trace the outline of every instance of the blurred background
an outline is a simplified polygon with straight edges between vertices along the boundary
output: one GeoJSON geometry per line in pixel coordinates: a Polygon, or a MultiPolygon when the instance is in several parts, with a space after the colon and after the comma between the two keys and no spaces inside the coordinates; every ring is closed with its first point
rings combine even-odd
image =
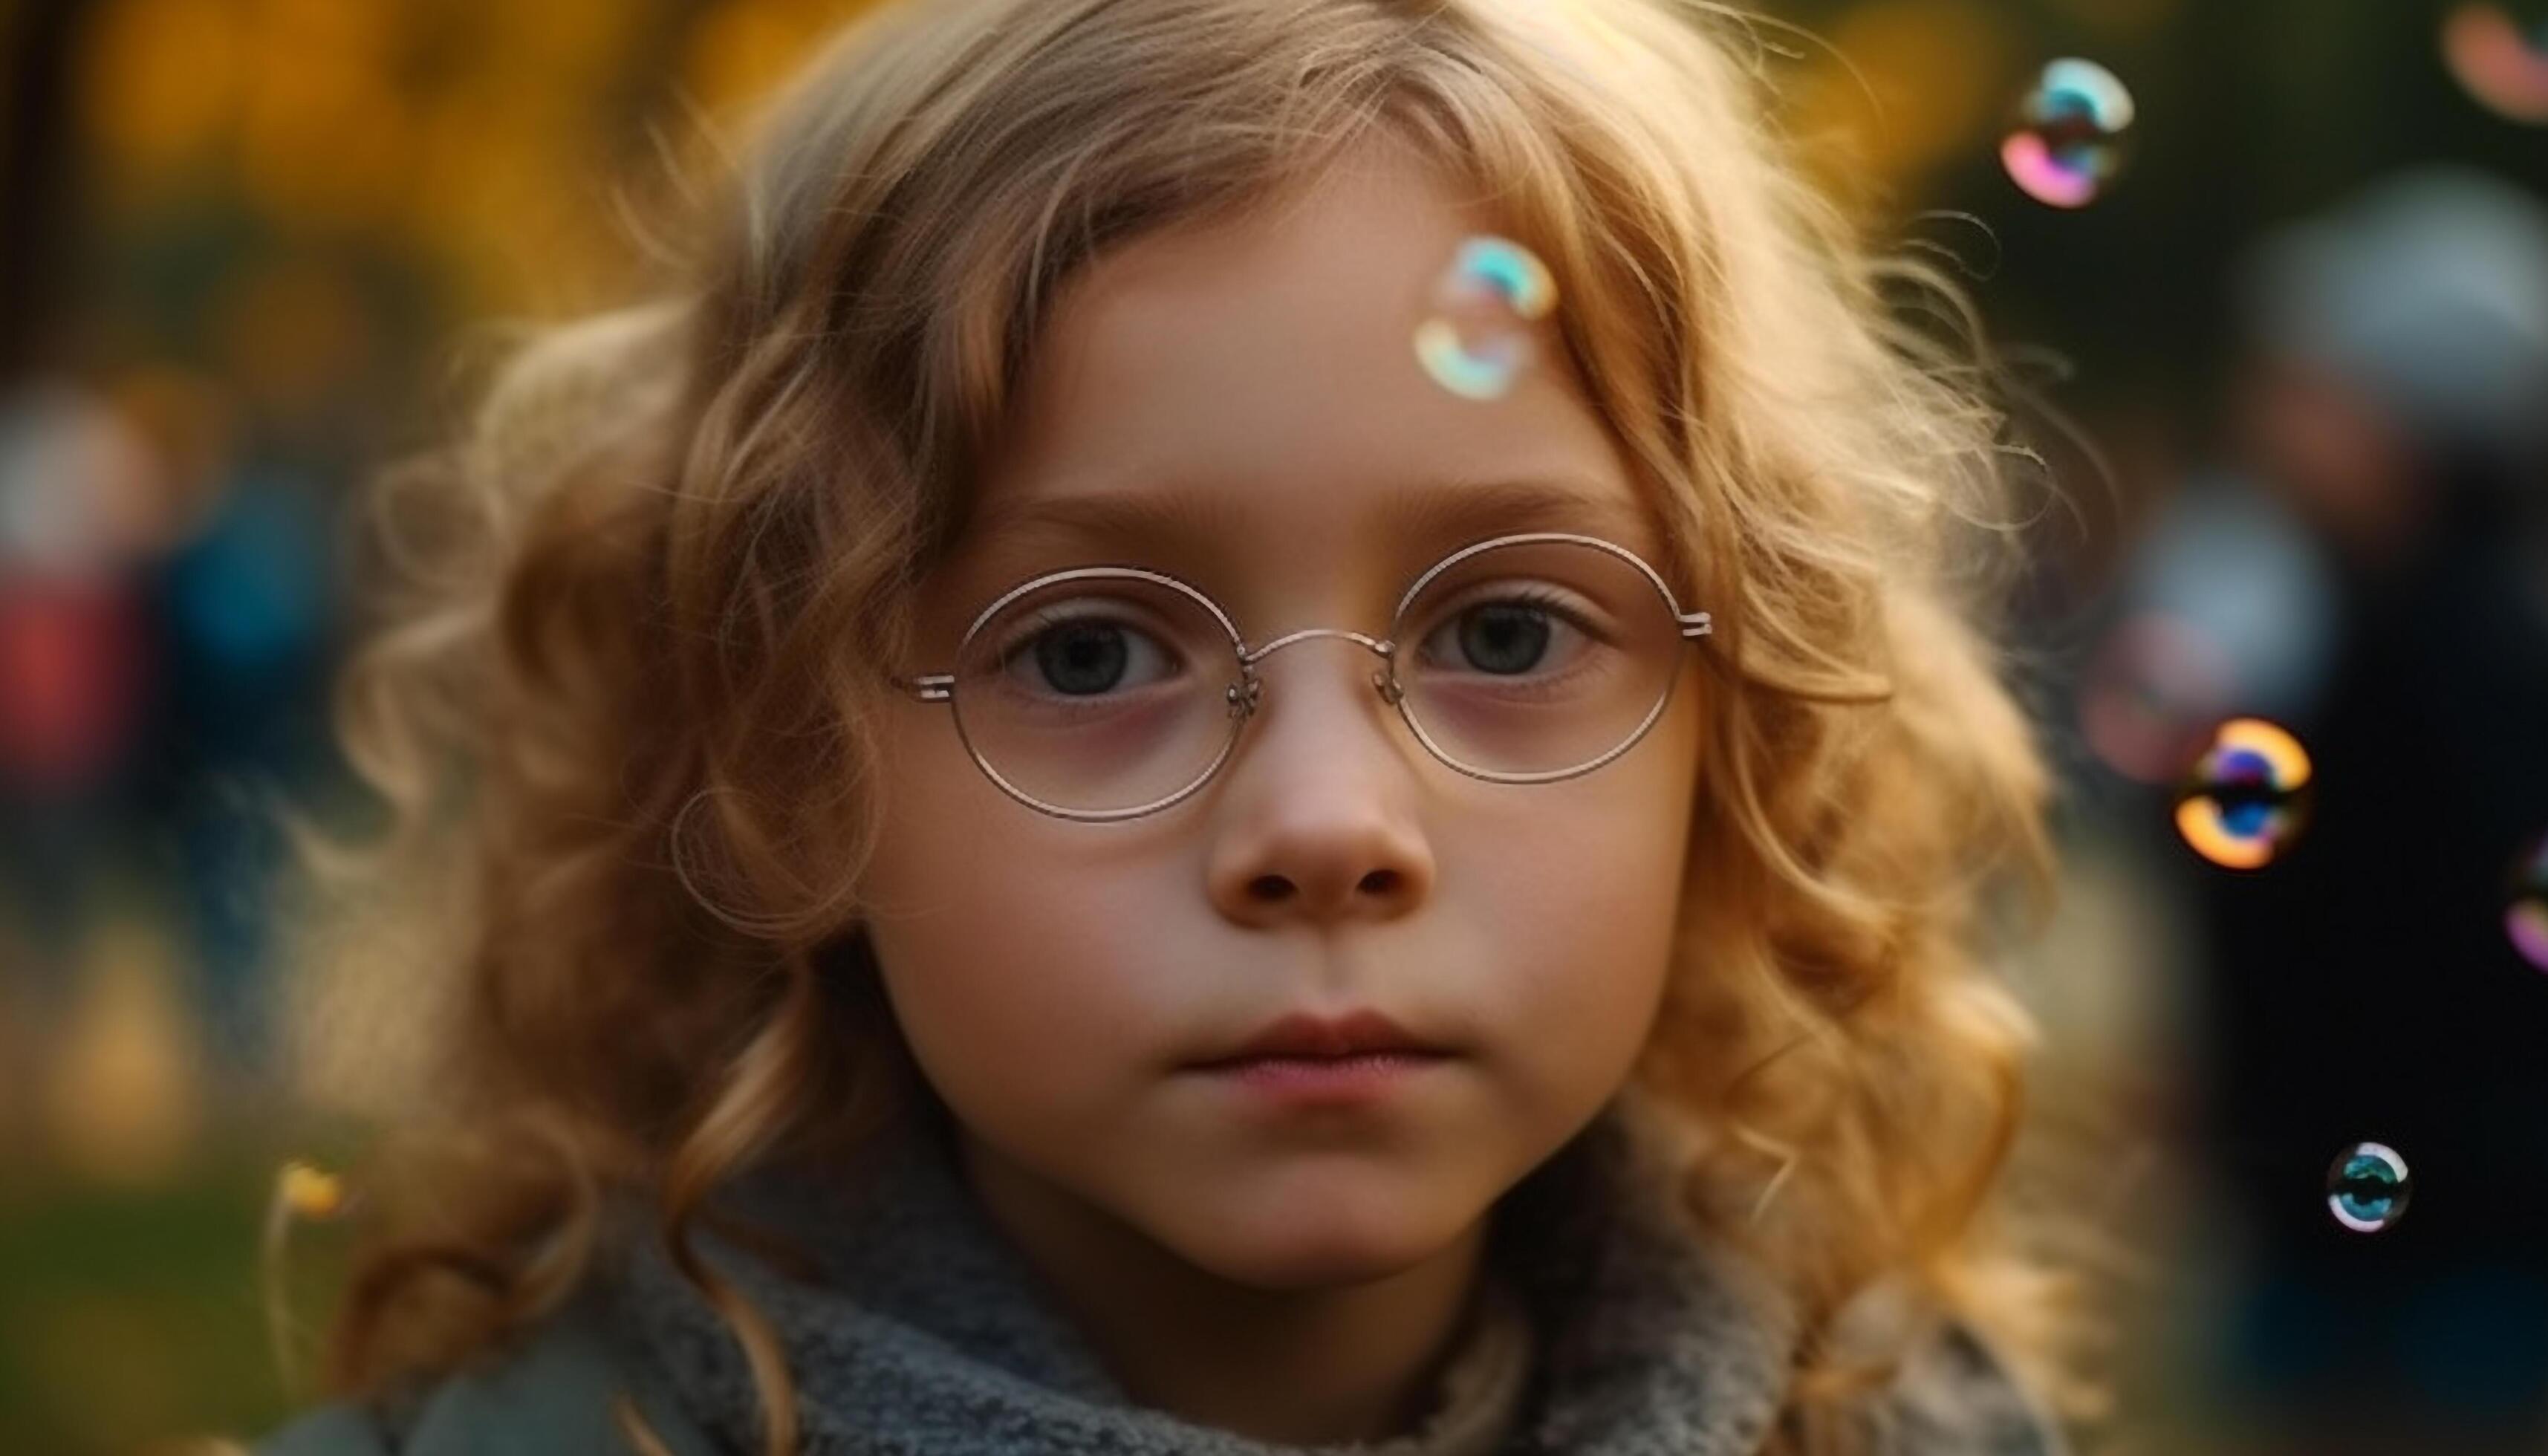
{"type": "MultiPolygon", "coordinates": [[[[2030,1166],[2094,1193],[2127,1293],[2114,1449],[2230,1456],[2548,1451],[2548,0],[2502,6],[2419,0],[1798,0],[1766,7],[1788,118],[1849,209],[1965,286],[2012,364],[2043,464],[2019,498],[2035,565],[2018,589],[2011,666],[2062,774],[2063,908],[2011,972],[2046,1028],[2030,1166]]],[[[363,811],[324,731],[325,683],[348,632],[341,502],[368,469],[448,429],[471,328],[567,315],[614,296],[635,252],[623,199],[701,117],[729,117],[858,0],[15,0],[0,9],[0,1450],[30,1456],[133,1450],[180,1431],[262,1432],[298,1404],[262,1322],[257,1254],[288,1159],[324,1160],[354,1121],[296,1086],[273,996],[282,956],[266,889],[285,848],[261,806],[283,800],[328,820],[363,811]]],[[[316,1317],[333,1273],[323,1198],[308,1191],[288,1303],[316,1317]]]]}

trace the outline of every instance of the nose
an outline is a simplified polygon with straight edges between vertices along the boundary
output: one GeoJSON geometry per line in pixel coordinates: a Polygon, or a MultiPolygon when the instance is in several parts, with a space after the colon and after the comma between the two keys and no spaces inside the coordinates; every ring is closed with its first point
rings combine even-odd
{"type": "Polygon", "coordinates": [[[1394,720],[1383,646],[1363,634],[1335,629],[1306,629],[1268,643],[1248,659],[1260,664],[1276,650],[1316,637],[1348,638],[1355,646],[1346,673],[1313,653],[1298,654],[1283,674],[1260,670],[1251,682],[1245,722],[1216,810],[1219,823],[1208,868],[1211,893],[1225,914],[1246,925],[1392,918],[1407,913],[1429,893],[1436,867],[1418,815],[1417,762],[1425,753],[1394,720]]]}

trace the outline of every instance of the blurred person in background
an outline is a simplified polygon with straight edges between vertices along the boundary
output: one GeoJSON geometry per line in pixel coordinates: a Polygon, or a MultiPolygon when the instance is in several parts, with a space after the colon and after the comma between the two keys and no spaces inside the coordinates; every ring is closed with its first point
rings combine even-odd
{"type": "Polygon", "coordinates": [[[321,731],[331,591],[327,502],[315,473],[283,457],[251,455],[224,466],[217,500],[196,532],[157,564],[149,589],[165,660],[151,730],[147,816],[156,829],[149,852],[196,956],[208,1066],[224,1088],[249,1092],[271,1057],[264,989],[271,934],[268,886],[284,849],[266,806],[276,797],[304,798],[330,765],[321,731]]]}
{"type": "MultiPolygon", "coordinates": [[[[131,1056],[132,1030],[110,1024],[133,1008],[130,972],[99,933],[138,914],[185,948],[177,984],[153,982],[146,999],[183,1001],[217,1094],[252,1093],[264,1051],[265,885],[280,851],[263,800],[306,787],[325,762],[317,703],[325,657],[328,541],[321,493],[304,470],[233,451],[209,387],[177,370],[138,368],[92,384],[61,373],[35,376],[0,405],[0,1120],[11,1143],[39,1138],[44,1106],[112,1095],[76,1064],[131,1056]]],[[[90,1137],[92,1120],[73,1111],[55,1133],[90,1137]]],[[[165,1046],[153,1058],[196,1062],[190,1048],[165,1046]]],[[[192,1084],[191,1069],[152,1078],[192,1084]]]]}
{"type": "MultiPolygon", "coordinates": [[[[2248,351],[2230,398],[2227,458],[2179,492],[2127,570],[2116,627],[2080,703],[2084,736],[2112,769],[2172,790],[2222,718],[2260,715],[2296,734],[2314,765],[2301,830],[2261,868],[2221,868],[2179,844],[2150,845],[2197,932],[2196,1024],[2206,1039],[2202,1149],[2231,1282],[2215,1365],[2230,1403],[2293,1455],[2548,1450],[2548,980],[2504,936],[2507,868],[2548,827],[2548,211],[2523,191],[2469,168],[2432,166],[2398,175],[2257,246],[2241,279],[2248,351]],[[2396,1149],[2412,1177],[2411,1211],[2367,1233],[2329,1217],[2329,1163],[2363,1140],[2396,1149]]],[[[2144,800],[2146,835],[2170,836],[2169,815],[2144,800]]]]}
{"type": "MultiPolygon", "coordinates": [[[[46,1065],[39,1029],[58,1026],[68,1018],[83,928],[94,908],[97,866],[129,808],[130,771],[155,663],[137,557],[150,533],[148,504],[159,489],[149,448],[122,414],[88,388],[46,374],[0,396],[0,1116],[13,1126],[34,1114],[46,1065]]],[[[9,1125],[9,1143],[28,1135],[9,1125]]]]}

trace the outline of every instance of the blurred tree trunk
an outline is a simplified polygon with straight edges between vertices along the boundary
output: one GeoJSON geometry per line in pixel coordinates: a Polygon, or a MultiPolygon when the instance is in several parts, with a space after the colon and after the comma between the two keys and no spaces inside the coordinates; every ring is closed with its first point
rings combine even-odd
{"type": "Polygon", "coordinates": [[[70,222],[71,183],[71,59],[83,6],[80,0],[18,0],[0,20],[0,387],[18,378],[45,356],[49,330],[56,323],[70,222]]]}

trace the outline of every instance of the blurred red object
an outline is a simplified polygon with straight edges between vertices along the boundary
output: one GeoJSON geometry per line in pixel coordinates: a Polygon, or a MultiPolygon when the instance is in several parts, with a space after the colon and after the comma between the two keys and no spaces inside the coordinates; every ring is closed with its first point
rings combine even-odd
{"type": "Polygon", "coordinates": [[[2083,741],[2115,772],[2144,783],[2167,783],[2181,776],[2202,750],[2212,727],[2228,713],[2234,685],[2230,666],[2220,645],[2197,625],[2161,612],[2143,611],[2124,621],[2105,639],[2089,668],[2077,705],[2083,741]]]}
{"type": "Polygon", "coordinates": [[[130,581],[109,574],[0,573],[0,780],[16,792],[37,797],[70,796],[92,786],[118,767],[134,734],[146,679],[144,614],[130,581]]]}
{"type": "Polygon", "coordinates": [[[2464,4],[2447,15],[2442,32],[2443,56],[2450,70],[2477,101],[2508,120],[2536,125],[2548,123],[2548,55],[2542,55],[2539,39],[2523,32],[2515,20],[2498,5],[2464,4]]]}

